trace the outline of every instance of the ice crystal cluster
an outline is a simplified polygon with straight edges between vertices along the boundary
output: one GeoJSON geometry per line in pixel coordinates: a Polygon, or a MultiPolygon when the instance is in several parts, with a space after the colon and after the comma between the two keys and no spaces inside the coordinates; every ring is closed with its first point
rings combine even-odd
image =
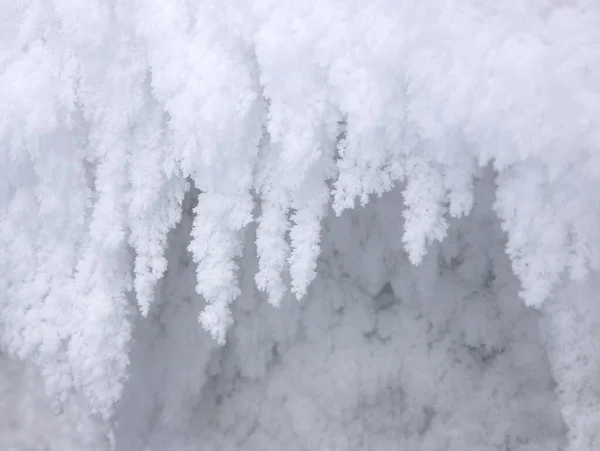
{"type": "MultiPolygon", "coordinates": [[[[80,395],[95,413],[110,419],[127,399],[127,380],[141,371],[145,354],[175,359],[161,365],[184,366],[186,357],[145,346],[160,323],[170,324],[172,338],[159,345],[178,349],[178,327],[197,338],[195,374],[162,376],[181,393],[155,402],[176,412],[226,367],[210,356],[234,347],[242,376],[263,378],[269,361],[323,329],[338,310],[356,316],[345,327],[367,327],[365,307],[335,305],[347,278],[356,291],[376,298],[381,288],[411,285],[397,271],[421,287],[404,296],[428,299],[423,309],[434,324],[460,304],[447,301],[434,278],[459,271],[460,284],[491,287],[489,279],[511,281],[524,306],[513,303],[498,330],[509,330],[510,318],[542,314],[542,340],[559,393],[561,411],[574,451],[590,450],[600,422],[598,348],[600,309],[593,286],[600,264],[600,5],[588,0],[517,2],[380,0],[35,0],[0,2],[0,342],[3,352],[39,367],[47,394],[61,407],[80,395]],[[485,262],[501,260],[508,255],[502,278],[485,262]],[[482,214],[473,206],[479,194],[482,214]],[[297,305],[290,294],[308,303],[297,305]]],[[[478,306],[449,316],[469,333],[484,335],[478,306]]],[[[506,336],[497,336],[498,346],[469,344],[481,361],[506,349],[506,336]]],[[[417,330],[407,337],[427,336],[417,320],[402,319],[417,330]]],[[[433,407],[409,415],[428,423],[433,407]]],[[[515,350],[525,362],[530,341],[515,350]]],[[[331,442],[328,449],[359,449],[331,442]]],[[[305,447],[325,450],[323,442],[305,447]]]]}

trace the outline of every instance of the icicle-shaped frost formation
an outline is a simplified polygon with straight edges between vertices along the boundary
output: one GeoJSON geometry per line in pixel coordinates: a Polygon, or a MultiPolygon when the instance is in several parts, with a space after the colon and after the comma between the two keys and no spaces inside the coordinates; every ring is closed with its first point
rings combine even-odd
{"type": "Polygon", "coordinates": [[[325,73],[322,68],[310,63],[318,43],[318,36],[328,26],[324,18],[312,23],[312,33],[306,34],[305,22],[318,9],[316,5],[283,2],[277,5],[269,18],[260,25],[256,39],[256,49],[264,95],[269,104],[269,119],[267,126],[271,147],[276,152],[264,155],[267,161],[260,176],[260,189],[265,195],[264,208],[257,232],[257,247],[260,271],[256,279],[259,288],[269,293],[271,303],[278,305],[283,293],[280,273],[287,267],[281,259],[289,252],[287,264],[292,280],[292,292],[299,298],[304,296],[309,285],[316,275],[316,262],[319,251],[321,221],[326,214],[329,202],[329,189],[326,182],[334,175],[333,157],[339,114],[331,105],[326,85],[322,83],[325,73]],[[280,228],[280,236],[276,238],[263,236],[271,226],[280,228]],[[292,251],[282,242],[277,243],[288,231],[292,251]],[[288,37],[284,40],[272,38],[284,34],[288,37]],[[276,245],[272,251],[265,246],[272,243],[276,245]],[[269,281],[270,274],[276,275],[273,283],[269,281]],[[291,76],[282,77],[283,72],[291,76]],[[290,213],[290,219],[283,218],[290,213]]]}
{"type": "Polygon", "coordinates": [[[203,295],[208,304],[199,317],[203,325],[221,344],[225,342],[225,333],[232,321],[229,305],[239,294],[236,258],[240,257],[243,247],[244,227],[251,221],[254,206],[252,197],[253,173],[264,121],[264,106],[259,94],[257,75],[251,49],[227,26],[227,7],[218,3],[202,2],[189,5],[185,2],[174,2],[166,7],[164,2],[141,2],[137,8],[139,32],[146,42],[155,95],[169,113],[174,147],[184,176],[190,177],[199,192],[190,248],[197,264],[197,292],[203,295]],[[152,25],[162,16],[167,23],[157,30],[152,25]]]}
{"type": "Polygon", "coordinates": [[[0,6],[0,166],[5,171],[0,181],[0,326],[2,347],[37,363],[43,370],[49,390],[62,400],[74,389],[83,390],[96,409],[106,414],[119,396],[128,361],[130,298],[145,316],[151,310],[155,284],[164,275],[166,235],[179,222],[183,196],[191,183],[199,191],[190,248],[197,266],[197,290],[207,302],[199,321],[222,344],[233,320],[230,305],[240,293],[237,272],[247,224],[257,219],[258,288],[277,306],[285,292],[284,273],[290,274],[292,293],[302,298],[316,274],[321,222],[331,205],[337,214],[401,184],[405,230],[397,232],[414,264],[420,262],[430,242],[445,238],[447,217],[468,214],[473,202],[473,180],[480,165],[491,164],[497,173],[496,209],[507,233],[507,249],[529,305],[540,306],[553,292],[566,270],[576,279],[600,268],[600,208],[596,193],[600,192],[600,6],[581,0],[560,6],[513,2],[490,6],[481,2],[395,2],[387,0],[325,0],[318,2],[260,0],[221,2],[214,0],[31,1],[26,4],[4,1],[0,6]]]}

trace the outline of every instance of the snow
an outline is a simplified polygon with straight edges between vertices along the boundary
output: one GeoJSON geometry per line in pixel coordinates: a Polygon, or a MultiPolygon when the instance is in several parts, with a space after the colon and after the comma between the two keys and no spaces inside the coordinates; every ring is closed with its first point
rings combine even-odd
{"type": "Polygon", "coordinates": [[[589,0],[523,2],[351,0],[300,2],[293,0],[113,0],[34,0],[0,4],[0,360],[2,445],[13,448],[154,450],[173,449],[463,449],[596,451],[600,446],[599,310],[596,300],[600,267],[600,7],[589,0]]]}

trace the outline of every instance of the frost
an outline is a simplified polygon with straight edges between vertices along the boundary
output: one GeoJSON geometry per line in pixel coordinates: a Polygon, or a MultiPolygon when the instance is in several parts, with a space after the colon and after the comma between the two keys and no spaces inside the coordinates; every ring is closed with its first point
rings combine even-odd
{"type": "MultiPolygon", "coordinates": [[[[360,257],[366,293],[376,292],[403,247],[412,263],[426,265],[431,251],[445,241],[453,221],[471,214],[482,167],[491,166],[495,176],[494,207],[506,236],[505,248],[527,305],[542,308],[570,278],[583,282],[600,269],[600,148],[600,63],[600,8],[587,1],[486,4],[482,2],[403,2],[358,0],[193,2],[185,0],[37,1],[0,5],[0,272],[0,344],[11,353],[40,367],[48,392],[60,403],[82,392],[95,411],[110,418],[129,374],[131,338],[140,314],[150,320],[168,299],[155,299],[168,268],[168,236],[181,221],[185,193],[195,198],[189,248],[194,265],[198,320],[219,344],[225,343],[248,277],[240,263],[251,243],[258,258],[252,280],[273,306],[282,306],[289,292],[305,299],[316,277],[327,219],[397,188],[403,193],[392,208],[394,221],[381,232],[397,237],[383,263],[376,252],[360,257]]],[[[344,252],[352,255],[350,238],[344,252]]]]}

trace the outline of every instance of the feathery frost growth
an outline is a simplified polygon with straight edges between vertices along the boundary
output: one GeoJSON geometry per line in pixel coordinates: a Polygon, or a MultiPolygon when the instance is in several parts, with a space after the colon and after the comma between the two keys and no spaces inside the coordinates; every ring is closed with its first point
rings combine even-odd
{"type": "Polygon", "coordinates": [[[404,231],[397,230],[412,263],[419,264],[431,243],[445,239],[449,218],[468,214],[473,203],[473,178],[490,162],[497,173],[495,209],[507,235],[506,249],[528,305],[540,307],[567,273],[579,279],[600,268],[600,31],[600,5],[584,0],[558,4],[550,2],[454,2],[370,0],[326,0],[315,2],[280,0],[189,1],[185,0],[37,0],[0,4],[0,228],[0,343],[8,352],[36,363],[42,370],[48,392],[61,401],[74,389],[83,391],[94,409],[108,416],[120,396],[127,368],[132,316],[151,312],[156,283],[165,275],[167,234],[180,222],[184,195],[192,186],[198,191],[190,250],[197,265],[197,291],[206,303],[199,322],[221,344],[232,321],[231,305],[240,294],[238,271],[248,226],[256,220],[257,285],[278,306],[288,289],[301,299],[316,276],[322,221],[332,210],[337,214],[399,185],[403,190],[404,231]]]}

